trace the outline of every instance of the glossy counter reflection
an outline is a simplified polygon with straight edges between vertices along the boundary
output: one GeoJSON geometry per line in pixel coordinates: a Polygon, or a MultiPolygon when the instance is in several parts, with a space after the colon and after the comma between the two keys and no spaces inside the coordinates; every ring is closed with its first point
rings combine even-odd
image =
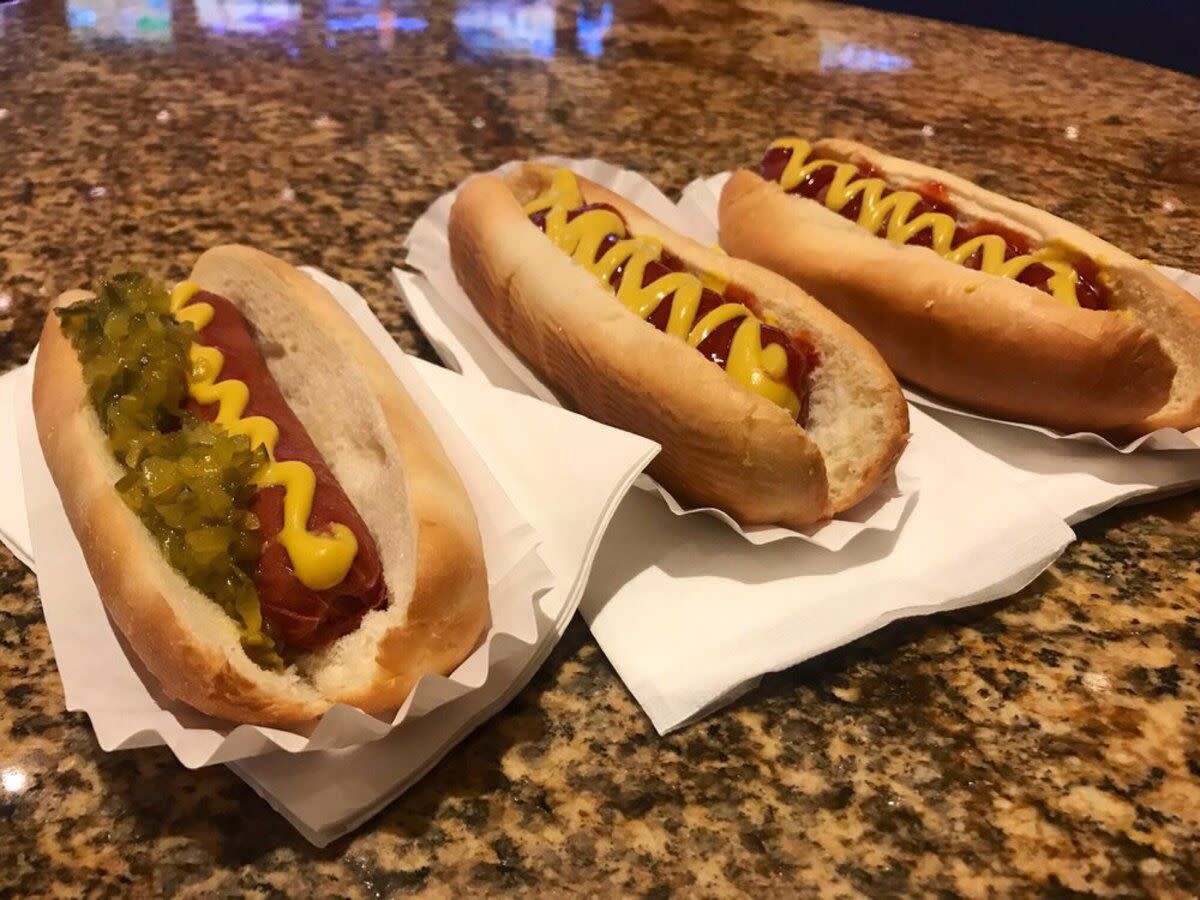
{"type": "MultiPolygon", "coordinates": [[[[597,60],[605,56],[606,38],[619,19],[619,8],[630,5],[610,0],[462,0],[441,3],[428,0],[65,0],[16,0],[10,7],[0,7],[0,26],[21,15],[33,16],[46,26],[60,25],[80,51],[115,53],[132,46],[170,50],[213,40],[225,40],[236,46],[257,40],[281,48],[294,59],[307,48],[361,52],[363,37],[372,38],[379,50],[403,52],[428,45],[450,46],[453,57],[464,62],[549,61],[556,57],[597,60]]],[[[902,72],[912,67],[912,59],[884,47],[856,42],[839,33],[818,31],[792,45],[792,58],[807,70],[825,72],[902,72]]]]}
{"type": "Polygon", "coordinates": [[[307,4],[291,0],[172,0],[69,0],[66,9],[67,25],[76,40],[117,39],[129,42],[169,43],[173,40],[172,17],[191,18],[200,29],[211,35],[290,36],[307,24],[324,32],[327,47],[336,47],[339,32],[375,33],[383,49],[394,48],[397,34],[426,31],[434,5],[450,9],[449,15],[464,53],[481,57],[508,55],[548,60],[558,50],[556,30],[560,6],[568,16],[574,6],[574,49],[591,58],[603,54],[604,37],[613,22],[613,4],[607,0],[586,0],[573,4],[542,0],[463,0],[455,4],[433,4],[416,0],[327,0],[323,3],[307,4]]]}
{"type": "MultiPolygon", "coordinates": [[[[511,58],[550,59],[558,52],[578,53],[594,59],[604,54],[604,40],[615,19],[612,0],[582,0],[576,3],[547,0],[460,0],[456,3],[436,4],[419,0],[327,0],[311,4],[296,0],[68,0],[65,18],[73,38],[84,44],[106,39],[134,43],[171,44],[174,40],[173,17],[192,22],[208,36],[253,36],[283,40],[292,54],[299,53],[299,34],[305,27],[322,34],[326,48],[336,49],[340,33],[374,34],[381,49],[392,50],[398,35],[428,31],[431,17],[449,11],[460,55],[466,59],[511,58]],[[565,47],[559,45],[560,32],[574,39],[565,47]],[[558,21],[574,17],[570,28],[562,29],[558,21]]],[[[834,35],[824,35],[816,45],[816,67],[823,71],[894,72],[911,68],[911,60],[878,47],[849,42],[834,35]]]]}
{"type": "MultiPolygon", "coordinates": [[[[66,713],[32,573],[0,549],[0,894],[381,896],[422,889],[449,894],[778,895],[781,883],[807,893],[906,895],[1198,894],[1194,847],[1200,824],[1193,726],[1200,717],[1195,598],[1200,594],[1200,503],[1194,496],[1115,512],[1081,528],[1081,539],[1048,574],[1015,598],[975,611],[904,624],[774,677],[732,707],[682,732],[658,739],[581,624],[575,624],[528,689],[367,828],[317,854],[225,768],[186,771],[161,749],[102,754],[83,715],[66,713]]],[[[360,291],[404,349],[433,358],[388,280],[410,225],[431,200],[474,172],[543,152],[600,157],[639,170],[672,194],[695,177],[755,162],[779,132],[856,137],[1051,209],[1151,260],[1200,271],[1200,186],[1194,177],[1200,90],[1182,75],[1050,44],[825,4],[763,0],[632,0],[507,3],[392,0],[140,0],[27,0],[0,4],[0,368],[28,359],[51,297],[123,266],[181,279],[203,248],[237,240],[334,273],[360,291]]]]}

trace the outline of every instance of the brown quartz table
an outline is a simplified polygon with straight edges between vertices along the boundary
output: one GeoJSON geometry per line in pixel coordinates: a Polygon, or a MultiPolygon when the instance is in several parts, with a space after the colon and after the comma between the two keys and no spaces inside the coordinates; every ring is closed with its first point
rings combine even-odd
{"type": "MultiPolygon", "coordinates": [[[[315,851],[226,768],[185,771],[165,749],[101,753],[83,715],[66,713],[32,573],[0,548],[0,894],[217,894],[377,896],[423,888],[431,893],[755,894],[1196,894],[1200,889],[1200,612],[1200,504],[1188,496],[1108,514],[1078,528],[1080,540],[1035,584],[1014,598],[967,612],[906,623],[774,677],[731,708],[660,739],[578,622],[530,686],[382,816],[324,851],[315,851]]],[[[219,33],[207,12],[221,4],[171,0],[126,15],[87,12],[121,3],[27,0],[0,7],[0,368],[27,359],[49,297],[102,275],[116,261],[178,279],[204,247],[236,239],[323,269],[358,287],[405,349],[430,356],[386,277],[409,225],[432,199],[470,173],[525,154],[596,155],[640,170],[670,193],[696,176],[751,162],[779,130],[852,136],[943,166],[1061,214],[1155,261],[1200,270],[1200,83],[1179,74],[1057,45],[867,11],[806,3],[614,2],[605,34],[606,3],[559,2],[551,20],[495,15],[487,32],[484,0],[447,5],[385,0],[394,29],[338,30],[378,4],[294,3],[296,17],[265,34],[219,33]]]]}

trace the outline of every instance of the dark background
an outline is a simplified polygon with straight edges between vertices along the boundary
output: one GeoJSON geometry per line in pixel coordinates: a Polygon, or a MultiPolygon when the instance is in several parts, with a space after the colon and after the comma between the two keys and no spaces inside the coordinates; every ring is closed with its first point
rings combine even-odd
{"type": "Polygon", "coordinates": [[[1025,0],[1021,2],[954,0],[855,0],[855,5],[906,13],[1022,34],[1112,53],[1195,75],[1200,74],[1200,0],[1149,0],[1145,2],[1084,2],[1065,0],[1025,0]]]}

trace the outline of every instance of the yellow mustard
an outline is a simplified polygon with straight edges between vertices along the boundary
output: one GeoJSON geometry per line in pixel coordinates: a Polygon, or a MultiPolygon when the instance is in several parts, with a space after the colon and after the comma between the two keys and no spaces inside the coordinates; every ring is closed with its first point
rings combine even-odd
{"type": "MultiPolygon", "coordinates": [[[[316,483],[315,473],[307,463],[295,460],[277,461],[273,453],[280,433],[273,420],[261,416],[241,417],[250,399],[246,383],[235,379],[216,381],[224,364],[224,356],[218,349],[193,343],[190,349],[192,370],[189,377],[189,395],[200,404],[219,403],[215,422],[233,434],[247,435],[252,446],[264,446],[270,460],[256,478],[258,485],[284,487],[284,524],[277,538],[288,554],[298,581],[314,591],[334,587],[346,577],[357,552],[357,541],[352,531],[342,523],[332,523],[327,534],[310,532],[307,526],[312,509],[316,483]]],[[[203,302],[187,303],[199,289],[199,285],[184,281],[172,291],[171,309],[178,320],[192,323],[198,333],[210,323],[214,314],[213,306],[203,302]]]]}
{"type": "Polygon", "coordinates": [[[566,169],[557,169],[546,192],[523,207],[526,215],[546,211],[546,234],[557,247],[581,264],[607,287],[614,272],[623,265],[624,271],[617,293],[618,300],[640,317],[647,320],[669,295],[671,304],[666,332],[697,348],[720,325],[741,317],[742,323],[735,332],[726,366],[727,372],[745,386],[787,410],[794,418],[799,414],[800,400],[786,381],[788,361],[785,349],[777,344],[762,345],[760,320],[743,304],[726,302],[696,321],[704,286],[722,292],[726,282],[709,272],[699,277],[688,272],[671,272],[643,286],[645,266],[661,257],[662,244],[650,237],[629,237],[623,219],[610,209],[590,209],[568,222],[568,212],[585,205],[575,174],[566,169]],[[597,252],[608,235],[614,235],[619,239],[597,260],[597,252]]]}
{"type": "Polygon", "coordinates": [[[926,212],[913,217],[911,212],[922,197],[915,191],[898,190],[884,197],[885,181],[880,178],[863,176],[855,165],[827,159],[808,160],[812,148],[807,141],[797,138],[784,138],[771,143],[771,148],[792,149],[792,153],[779,181],[784,191],[790,191],[815,170],[834,165],[836,171],[827,191],[823,205],[837,213],[860,194],[862,201],[857,223],[874,234],[887,222],[886,237],[898,243],[905,243],[924,229],[931,229],[932,250],[950,261],[961,264],[967,261],[977,250],[981,250],[981,272],[1015,279],[1028,267],[1036,263],[1046,266],[1053,273],[1047,282],[1052,297],[1067,304],[1080,306],[1076,294],[1077,270],[1052,248],[1047,247],[1006,260],[1006,243],[1003,237],[993,234],[980,235],[965,241],[957,247],[952,246],[957,224],[953,216],[938,212],[926,212]]]}

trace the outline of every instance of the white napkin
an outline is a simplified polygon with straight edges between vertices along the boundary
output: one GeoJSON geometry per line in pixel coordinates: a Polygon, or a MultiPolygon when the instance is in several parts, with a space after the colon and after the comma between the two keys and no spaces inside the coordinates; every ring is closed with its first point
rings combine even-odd
{"type": "MultiPolygon", "coordinates": [[[[406,242],[409,264],[420,270],[452,317],[463,327],[478,334],[478,340],[464,338],[471,343],[475,369],[496,370],[491,383],[524,391],[549,403],[558,404],[555,397],[508,347],[496,339],[458,284],[450,265],[447,223],[457,189],[439,197],[415,223],[406,242]]],[[[637,487],[660,496],[674,515],[716,518],[751,544],[761,545],[792,538],[837,551],[861,534],[877,531],[895,531],[920,486],[911,471],[901,468],[872,498],[829,522],[799,530],[771,525],[743,526],[719,509],[685,507],[648,475],[638,480],[637,487]]],[[[673,204],[657,187],[636,172],[593,159],[579,161],[548,156],[541,161],[572,168],[576,172],[619,193],[684,234],[692,234],[690,220],[681,217],[673,204]]],[[[450,365],[472,365],[451,351],[444,358],[450,365]]],[[[413,276],[399,270],[393,271],[399,288],[404,292],[404,280],[413,276]]],[[[496,171],[503,172],[519,164],[512,161],[496,171]]],[[[414,293],[412,302],[420,304],[420,291],[414,293]]],[[[414,307],[413,314],[420,318],[421,310],[414,307]]]]}
{"type": "Polygon", "coordinates": [[[660,732],[671,730],[726,703],[753,687],[763,673],[780,670],[849,642],[900,618],[942,611],[1011,595],[1033,580],[1070,542],[1074,533],[1057,517],[1016,488],[992,462],[914,407],[913,438],[905,456],[922,474],[922,489],[899,533],[866,536],[834,556],[810,547],[745,548],[714,528],[691,527],[662,514],[636,494],[626,499],[603,546],[580,610],[612,663],[660,732]]]}
{"type": "Polygon", "coordinates": [[[994,422],[929,408],[927,413],[997,461],[1028,497],[1035,497],[1069,523],[1076,524],[1122,503],[1155,499],[1189,490],[1200,484],[1200,455],[1191,450],[1147,450],[1128,454],[1086,441],[1066,441],[1005,423],[994,422]]]}
{"type": "Polygon", "coordinates": [[[17,442],[14,398],[18,393],[23,397],[28,397],[30,370],[23,366],[0,375],[0,472],[6,473],[0,485],[0,540],[24,563],[32,569],[32,551],[25,505],[24,485],[21,477],[17,442]]]}
{"type": "MultiPolygon", "coordinates": [[[[1072,540],[1070,527],[1011,482],[998,462],[977,450],[918,409],[911,408],[913,439],[899,466],[922,486],[897,531],[866,533],[836,553],[790,541],[756,547],[711,518],[676,516],[655,497],[634,491],[625,499],[604,541],[580,609],[607,656],[661,734],[723,705],[754,685],[763,673],[780,669],[850,641],[897,618],[987,601],[1016,591],[1043,570],[1072,540]]],[[[398,272],[397,282],[412,313],[435,347],[469,376],[511,384],[520,380],[504,368],[492,339],[472,327],[421,278],[398,272]]]]}
{"type": "MultiPolygon", "coordinates": [[[[347,747],[384,736],[401,722],[482,692],[482,700],[508,687],[513,669],[554,641],[555,631],[544,627],[548,610],[569,619],[576,601],[568,590],[558,592],[560,606],[548,606],[536,596],[555,582],[550,571],[535,550],[536,535],[475,448],[497,445],[493,435],[477,428],[469,439],[426,384],[418,363],[403,354],[353,290],[318,273],[310,273],[328,287],[390,361],[399,378],[430,420],[466,484],[479,518],[491,584],[492,627],[485,641],[449,678],[423,678],[393,721],[385,722],[347,707],[337,707],[304,733],[247,726],[233,727],[166,699],[123,646],[107,621],[41,456],[33,426],[26,373],[9,374],[3,382],[23,389],[15,396],[16,434],[19,441],[34,557],[40,561],[39,589],[69,708],[87,710],[101,746],[107,750],[165,742],[186,766],[229,761],[279,749],[294,751],[347,747]]],[[[548,421],[542,406],[510,393],[471,386],[468,414],[484,415],[490,427],[497,417],[517,432],[523,464],[537,464],[542,452],[557,462],[574,447],[587,446],[605,465],[590,486],[596,514],[605,519],[655,449],[651,443],[558,411],[548,421]],[[568,434],[576,443],[555,445],[555,439],[568,434]]],[[[0,522],[16,521],[22,513],[15,494],[4,493],[0,522]]],[[[568,524],[581,530],[594,548],[597,538],[597,522],[580,520],[568,524]]],[[[567,589],[578,579],[578,571],[562,570],[567,589]]],[[[16,530],[5,525],[5,536],[16,530]]]]}
{"type": "MultiPolygon", "coordinates": [[[[1116,505],[1136,499],[1145,500],[1190,489],[1200,482],[1200,427],[1185,433],[1165,428],[1126,444],[1116,446],[1101,435],[1087,433],[1065,434],[1039,426],[992,418],[962,409],[908,387],[905,395],[977,448],[1000,461],[1007,474],[1031,496],[1050,507],[1069,523],[1079,522],[1116,505]]],[[[717,211],[720,192],[729,176],[728,172],[690,182],[683,191],[677,208],[692,221],[699,240],[717,241],[717,211]]],[[[1200,298],[1200,276],[1162,266],[1160,271],[1200,298]]]]}

